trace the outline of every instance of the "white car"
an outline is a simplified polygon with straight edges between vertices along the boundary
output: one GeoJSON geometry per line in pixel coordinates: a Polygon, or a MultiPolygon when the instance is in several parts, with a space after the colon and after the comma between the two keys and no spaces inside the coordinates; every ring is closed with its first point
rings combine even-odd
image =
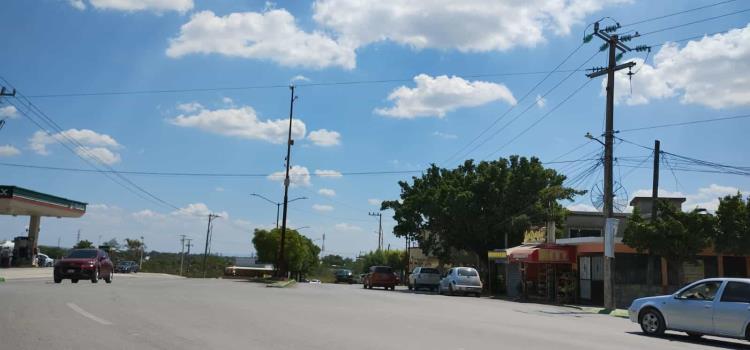
{"type": "Polygon", "coordinates": [[[454,295],[458,294],[465,295],[473,294],[477,297],[481,297],[482,287],[482,283],[476,270],[476,269],[469,267],[455,267],[450,269],[441,280],[438,289],[439,294],[445,294],[454,295]]]}
{"type": "Polygon", "coordinates": [[[433,268],[425,267],[416,267],[408,277],[408,290],[418,290],[421,288],[425,288],[429,289],[436,292],[440,283],[440,273],[437,269],[433,268]]]}
{"type": "Polygon", "coordinates": [[[661,335],[667,330],[672,330],[686,332],[689,336],[697,338],[703,335],[710,335],[750,340],[750,279],[742,278],[712,278],[698,281],[691,284],[670,295],[642,298],[634,300],[629,308],[630,321],[639,323],[644,333],[648,335],[661,335]]]}
{"type": "Polygon", "coordinates": [[[38,253],[37,256],[38,266],[41,267],[50,267],[54,266],[54,259],[51,258],[47,255],[42,253],[38,253]]]}

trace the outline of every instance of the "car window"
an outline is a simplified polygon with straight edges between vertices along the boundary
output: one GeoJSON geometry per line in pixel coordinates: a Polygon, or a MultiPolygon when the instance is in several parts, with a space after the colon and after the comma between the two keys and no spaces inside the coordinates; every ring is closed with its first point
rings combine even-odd
{"type": "Polygon", "coordinates": [[[94,250],[74,250],[66,257],[69,258],[94,258],[97,256],[97,252],[94,250]]]}
{"type": "Polygon", "coordinates": [[[478,275],[475,269],[471,268],[461,268],[457,270],[459,276],[468,277],[474,277],[478,276],[478,275]]]}
{"type": "Polygon", "coordinates": [[[705,300],[709,301],[713,300],[722,282],[720,281],[710,281],[695,285],[685,290],[678,295],[679,299],[701,300],[705,300]]]}
{"type": "Polygon", "coordinates": [[[437,269],[431,268],[422,268],[420,271],[421,274],[439,274],[439,272],[437,269]]]}
{"type": "Polygon", "coordinates": [[[750,283],[734,282],[728,282],[724,290],[721,300],[721,302],[750,303],[750,283]]]}
{"type": "Polygon", "coordinates": [[[392,268],[391,267],[379,266],[377,268],[376,266],[374,271],[378,273],[390,273],[392,272],[392,268]]]}

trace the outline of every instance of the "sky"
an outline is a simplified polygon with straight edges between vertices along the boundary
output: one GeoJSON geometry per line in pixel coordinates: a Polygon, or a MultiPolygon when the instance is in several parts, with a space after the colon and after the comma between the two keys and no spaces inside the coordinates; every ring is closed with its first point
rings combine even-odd
{"type": "MultiPolygon", "coordinates": [[[[630,77],[627,69],[617,73],[615,88],[615,130],[620,130],[615,146],[618,205],[626,211],[628,198],[651,193],[650,147],[657,138],[665,152],[735,166],[750,166],[746,150],[750,119],[738,118],[706,123],[634,130],[645,127],[750,114],[750,55],[750,13],[746,1],[649,1],[639,0],[413,1],[385,0],[365,4],[354,0],[279,1],[181,0],[7,0],[0,15],[5,34],[0,45],[0,86],[18,89],[17,97],[0,97],[0,117],[7,121],[0,131],[0,184],[14,185],[89,203],[86,215],[78,219],[43,218],[40,236],[41,244],[72,246],[78,234],[94,243],[143,236],[149,250],[180,251],[180,234],[193,239],[194,250],[203,251],[208,213],[216,213],[211,251],[227,255],[252,255],[252,230],[276,226],[276,206],[250,193],[281,201],[291,84],[295,84],[291,198],[307,197],[289,204],[288,225],[319,243],[325,233],[325,253],[351,256],[377,248],[378,220],[367,213],[379,211],[380,201],[399,198],[398,181],[408,180],[433,163],[453,168],[465,159],[491,160],[512,155],[534,156],[566,175],[574,187],[590,191],[601,184],[601,168],[590,169],[602,146],[583,137],[588,132],[598,137],[603,132],[605,107],[603,78],[587,79],[585,69],[607,65],[598,37],[582,45],[594,22],[601,19],[603,26],[621,23],[621,34],[642,34],[627,44],[652,46],[651,52],[627,52],[621,60],[637,62],[630,77]],[[165,173],[214,173],[254,175],[225,177],[128,174],[121,175],[33,168],[27,166],[165,173]],[[54,129],[40,121],[41,112],[58,126],[54,129]]],[[[660,188],[664,195],[686,196],[685,208],[716,208],[719,196],[750,191],[748,176],[687,171],[690,167],[673,158],[662,165],[660,188]]],[[[29,218],[0,216],[0,240],[24,234],[29,218]]],[[[392,235],[392,212],[384,211],[385,245],[401,249],[406,242],[392,235]]],[[[589,193],[563,205],[576,210],[597,210],[589,193]]]]}

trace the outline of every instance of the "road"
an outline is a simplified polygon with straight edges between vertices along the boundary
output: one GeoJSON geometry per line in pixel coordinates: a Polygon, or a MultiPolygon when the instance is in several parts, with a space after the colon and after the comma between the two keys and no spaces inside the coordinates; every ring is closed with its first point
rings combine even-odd
{"type": "Polygon", "coordinates": [[[416,294],[405,291],[365,290],[356,285],[302,284],[286,289],[267,288],[263,285],[239,280],[187,279],[139,274],[128,278],[117,277],[112,284],[86,282],[54,284],[51,279],[28,279],[10,280],[0,284],[0,348],[17,350],[34,349],[332,349],[577,349],[750,349],[750,343],[713,338],[694,342],[677,333],[664,338],[652,338],[641,335],[638,326],[624,319],[601,315],[580,313],[570,308],[510,302],[484,298],[439,296],[426,293],[416,294]]]}

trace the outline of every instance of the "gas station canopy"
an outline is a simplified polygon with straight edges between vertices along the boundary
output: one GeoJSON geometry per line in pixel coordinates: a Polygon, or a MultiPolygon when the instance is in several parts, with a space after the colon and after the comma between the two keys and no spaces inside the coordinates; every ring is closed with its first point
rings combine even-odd
{"type": "Polygon", "coordinates": [[[85,214],[87,203],[80,202],[64,198],[38,192],[14,186],[6,186],[0,185],[0,215],[20,215],[25,216],[78,218],[85,214]]]}

